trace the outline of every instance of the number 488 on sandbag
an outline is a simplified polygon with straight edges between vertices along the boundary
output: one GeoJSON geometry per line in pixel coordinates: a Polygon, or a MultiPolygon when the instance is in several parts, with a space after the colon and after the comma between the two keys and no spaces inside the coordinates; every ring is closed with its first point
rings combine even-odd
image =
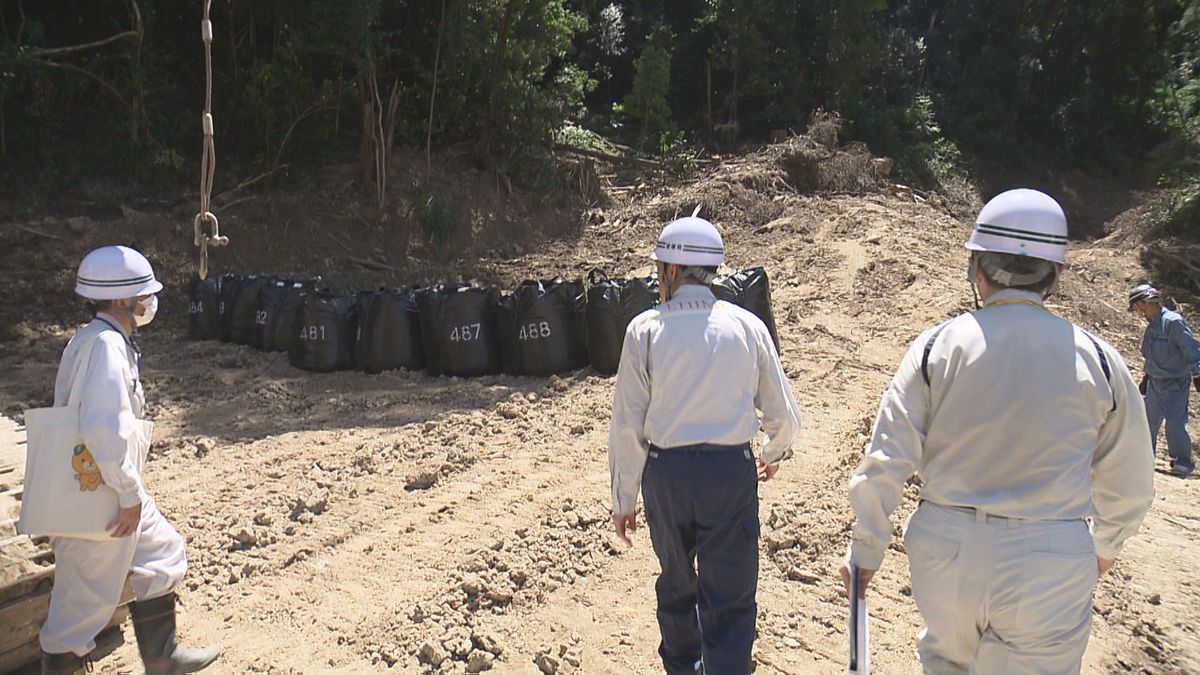
{"type": "Polygon", "coordinates": [[[474,323],[453,327],[450,333],[450,341],[453,342],[479,340],[481,331],[481,323],[474,323]]]}
{"type": "Polygon", "coordinates": [[[518,340],[534,340],[547,338],[551,336],[552,332],[549,322],[543,321],[539,323],[531,323],[527,325],[522,325],[518,334],[518,340]]]}

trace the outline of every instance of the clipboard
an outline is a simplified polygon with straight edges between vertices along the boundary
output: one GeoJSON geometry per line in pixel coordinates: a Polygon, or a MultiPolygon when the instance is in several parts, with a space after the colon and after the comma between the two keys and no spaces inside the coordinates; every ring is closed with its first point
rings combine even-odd
{"type": "Polygon", "coordinates": [[[869,644],[868,613],[865,599],[861,597],[861,592],[859,580],[859,569],[853,565],[848,568],[850,573],[849,596],[849,620],[848,625],[849,647],[848,672],[858,675],[869,675],[869,644]]]}

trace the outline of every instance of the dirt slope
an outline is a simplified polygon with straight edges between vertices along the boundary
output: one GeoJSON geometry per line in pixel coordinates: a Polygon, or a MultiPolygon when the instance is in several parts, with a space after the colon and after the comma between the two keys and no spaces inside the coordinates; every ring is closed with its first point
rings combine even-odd
{"type": "MultiPolygon", "coordinates": [[[[657,569],[644,528],[628,550],[609,537],[606,441],[613,382],[584,372],[548,380],[502,377],[460,381],[411,373],[313,375],[289,368],[283,355],[262,355],[246,347],[186,341],[180,315],[169,312],[142,337],[145,384],[159,433],[147,474],[148,488],[188,541],[192,567],[182,592],[182,637],[192,643],[220,641],[227,651],[217,672],[475,672],[652,673],[658,670],[653,581],[657,569]]],[[[757,672],[843,672],[845,605],[834,571],[847,542],[850,519],[844,484],[862,449],[881,392],[905,347],[924,327],[968,308],[971,295],[963,277],[965,225],[940,206],[901,190],[858,196],[799,197],[774,181],[775,159],[766,155],[719,167],[683,187],[624,191],[569,240],[548,241],[538,253],[471,263],[474,270],[503,283],[554,272],[577,273],[599,264],[621,273],[643,267],[652,239],[665,220],[704,203],[704,212],[724,228],[732,267],[764,265],[771,275],[783,358],[805,418],[795,458],[761,491],[763,532],[757,672]]],[[[1200,483],[1159,476],[1157,502],[1144,528],[1099,589],[1088,672],[1200,672],[1200,590],[1193,578],[1200,527],[1200,483]]],[[[1134,250],[1080,249],[1055,310],[1106,336],[1133,360],[1140,327],[1120,309],[1123,288],[1140,274],[1134,250]]],[[[46,402],[69,319],[60,313],[55,324],[8,309],[10,340],[0,344],[0,408],[12,414],[46,402]]],[[[919,673],[911,651],[920,622],[908,593],[906,559],[897,543],[872,594],[874,661],[878,673],[919,673]]],[[[72,263],[88,246],[154,221],[100,223],[70,245],[28,237],[0,248],[0,274],[17,292],[9,298],[38,297],[40,283],[66,284],[72,263]],[[16,266],[23,259],[43,268],[36,278],[16,266]]],[[[97,666],[100,673],[139,669],[135,647],[127,645],[97,666]]],[[[183,246],[160,237],[147,247],[171,264],[183,264],[183,246]]],[[[242,253],[268,272],[274,249],[242,253]]],[[[338,282],[368,284],[348,273],[338,282]]]]}

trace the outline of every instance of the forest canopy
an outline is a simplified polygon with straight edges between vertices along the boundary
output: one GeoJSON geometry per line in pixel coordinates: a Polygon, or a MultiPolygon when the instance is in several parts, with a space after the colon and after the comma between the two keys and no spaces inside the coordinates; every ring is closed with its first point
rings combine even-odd
{"type": "MultiPolygon", "coordinates": [[[[751,0],[212,0],[216,135],[224,158],[265,169],[287,158],[360,158],[372,144],[468,148],[484,162],[518,162],[547,152],[554,144],[597,133],[654,156],[693,147],[719,153],[803,127],[814,110],[838,111],[850,136],[891,157],[906,178],[930,186],[963,160],[1100,169],[1198,189],[1197,140],[1200,136],[1200,0],[1119,0],[1091,3],[1014,0],[822,0],[807,2],[751,0]]],[[[84,169],[165,175],[191,168],[198,151],[205,71],[200,33],[201,0],[0,0],[0,166],[52,180],[84,169]]]]}

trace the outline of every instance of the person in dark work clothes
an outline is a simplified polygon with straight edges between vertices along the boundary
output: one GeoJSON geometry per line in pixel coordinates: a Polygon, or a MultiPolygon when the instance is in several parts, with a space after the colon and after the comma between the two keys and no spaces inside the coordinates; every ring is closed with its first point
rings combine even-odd
{"type": "Polygon", "coordinates": [[[644,493],[645,515],[661,570],[656,586],[661,643],[658,651],[668,674],[705,672],[718,675],[749,674],[755,633],[759,535],[757,483],[774,477],[780,461],[789,457],[801,423],[798,409],[774,344],[764,323],[749,311],[715,298],[708,285],[724,260],[723,240],[714,225],[694,216],[673,221],[664,228],[652,257],[657,263],[661,304],[635,318],[627,330],[617,375],[609,442],[614,528],[626,545],[636,528],[636,504],[639,488],[644,493]],[[755,409],[763,413],[762,427],[768,436],[761,458],[755,459],[749,444],[761,427],[755,409]]]}
{"type": "Polygon", "coordinates": [[[1159,432],[1165,419],[1168,450],[1173,475],[1186,478],[1194,471],[1191,440],[1186,429],[1188,415],[1189,385],[1200,392],[1200,346],[1186,321],[1180,314],[1162,306],[1160,291],[1149,284],[1140,284],[1129,292],[1129,310],[1147,321],[1147,327],[1142,340],[1141,351],[1145,359],[1144,375],[1139,388],[1144,397],[1151,437],[1152,447],[1156,449],[1159,432]]]}

